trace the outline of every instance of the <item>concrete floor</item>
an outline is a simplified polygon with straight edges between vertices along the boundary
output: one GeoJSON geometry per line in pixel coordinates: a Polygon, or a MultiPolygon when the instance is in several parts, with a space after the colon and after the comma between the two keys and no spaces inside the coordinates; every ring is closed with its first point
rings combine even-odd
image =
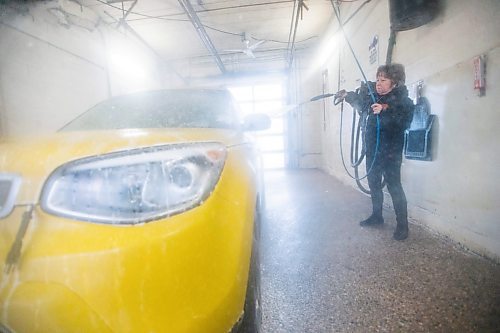
{"type": "Polygon", "coordinates": [[[473,254],[415,224],[410,224],[410,237],[401,243],[392,239],[395,220],[392,210],[384,210],[385,224],[379,227],[361,228],[357,223],[371,212],[369,197],[317,170],[301,171],[270,171],[265,174],[267,196],[262,229],[262,302],[263,318],[262,333],[345,332],[500,332],[500,265],[473,254]]]}

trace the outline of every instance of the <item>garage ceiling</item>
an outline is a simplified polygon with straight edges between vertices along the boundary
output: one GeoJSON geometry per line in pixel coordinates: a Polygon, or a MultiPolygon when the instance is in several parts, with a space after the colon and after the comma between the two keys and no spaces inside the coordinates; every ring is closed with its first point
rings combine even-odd
{"type": "Polygon", "coordinates": [[[77,0],[80,4],[91,8],[99,13],[105,24],[113,25],[132,33],[180,73],[185,68],[203,68],[204,72],[214,75],[229,74],[253,74],[263,72],[284,70],[288,66],[293,50],[305,49],[314,45],[325,30],[333,13],[331,0],[152,0],[77,0]]]}

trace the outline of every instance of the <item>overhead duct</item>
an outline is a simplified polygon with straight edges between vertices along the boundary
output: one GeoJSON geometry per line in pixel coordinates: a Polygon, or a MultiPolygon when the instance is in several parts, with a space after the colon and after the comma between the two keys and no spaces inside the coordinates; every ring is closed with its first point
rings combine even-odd
{"type": "Polygon", "coordinates": [[[183,8],[189,19],[195,28],[200,38],[205,46],[212,54],[216,63],[222,74],[226,74],[226,69],[218,53],[209,36],[205,30],[203,25],[197,15],[194,9],[188,0],[178,0],[182,8],[183,8]]]}
{"type": "Polygon", "coordinates": [[[437,0],[389,0],[390,14],[391,30],[398,31],[410,30],[421,26],[429,22],[434,19],[438,12],[439,5],[437,0]]]}

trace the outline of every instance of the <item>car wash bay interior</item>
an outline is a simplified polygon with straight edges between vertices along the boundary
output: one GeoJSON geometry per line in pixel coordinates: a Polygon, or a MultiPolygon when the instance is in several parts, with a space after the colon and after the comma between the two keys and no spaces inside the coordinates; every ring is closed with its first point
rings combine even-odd
{"type": "MultiPolygon", "coordinates": [[[[222,3],[204,1],[192,2],[203,24],[230,32],[239,22],[252,22],[256,30],[241,35],[220,37],[207,27],[210,42],[183,16],[183,24],[192,30],[183,45],[170,48],[176,39],[148,27],[146,16],[160,16],[161,3],[154,3],[139,19],[141,0],[128,12],[134,1],[74,1],[56,0],[32,3],[7,2],[0,5],[0,134],[2,139],[54,131],[97,102],[108,97],[134,91],[178,87],[223,87],[232,90],[244,113],[265,112],[274,120],[271,129],[258,135],[265,156],[269,156],[264,177],[266,196],[261,228],[262,332],[496,332],[500,326],[500,135],[499,91],[500,79],[500,3],[496,1],[421,1],[436,5],[430,13],[410,5],[407,14],[395,19],[394,5],[411,1],[293,1],[251,6],[238,2],[237,13],[214,9],[222,3]],[[370,199],[346,172],[354,173],[350,165],[352,111],[349,106],[334,105],[331,97],[309,102],[312,97],[344,89],[353,91],[363,83],[362,68],[369,81],[374,79],[377,67],[390,60],[406,66],[406,83],[414,100],[422,96],[435,120],[427,133],[426,156],[410,154],[403,158],[402,179],[408,201],[410,238],[399,243],[391,238],[396,223],[389,196],[385,193],[384,226],[362,229],[358,223],[370,213],[370,199]],[[264,40],[249,54],[230,50],[264,40]],[[279,20],[266,14],[278,7],[290,10],[279,20]],[[214,27],[211,13],[218,13],[226,22],[214,27]],[[291,33],[279,38],[272,35],[282,26],[291,33]],[[313,30],[299,34],[313,14],[314,23],[307,27],[313,30]],[[340,26],[333,8],[339,9],[344,30],[340,26]],[[133,53],[135,61],[124,57],[133,53]],[[348,40],[359,62],[353,57],[348,40]],[[118,20],[111,18],[115,10],[118,20]],[[211,49],[211,41],[218,50],[211,49]]],[[[359,169],[360,176],[365,175],[364,163],[359,169]]]]}

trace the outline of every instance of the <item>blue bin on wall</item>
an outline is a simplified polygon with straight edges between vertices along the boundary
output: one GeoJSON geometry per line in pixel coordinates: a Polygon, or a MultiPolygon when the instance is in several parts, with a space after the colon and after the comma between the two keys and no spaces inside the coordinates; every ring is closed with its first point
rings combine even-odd
{"type": "Polygon", "coordinates": [[[409,128],[405,130],[404,143],[404,152],[405,158],[409,159],[431,161],[432,159],[432,126],[434,122],[435,115],[430,114],[430,109],[429,102],[424,97],[420,97],[415,107],[411,124],[409,128]]]}

